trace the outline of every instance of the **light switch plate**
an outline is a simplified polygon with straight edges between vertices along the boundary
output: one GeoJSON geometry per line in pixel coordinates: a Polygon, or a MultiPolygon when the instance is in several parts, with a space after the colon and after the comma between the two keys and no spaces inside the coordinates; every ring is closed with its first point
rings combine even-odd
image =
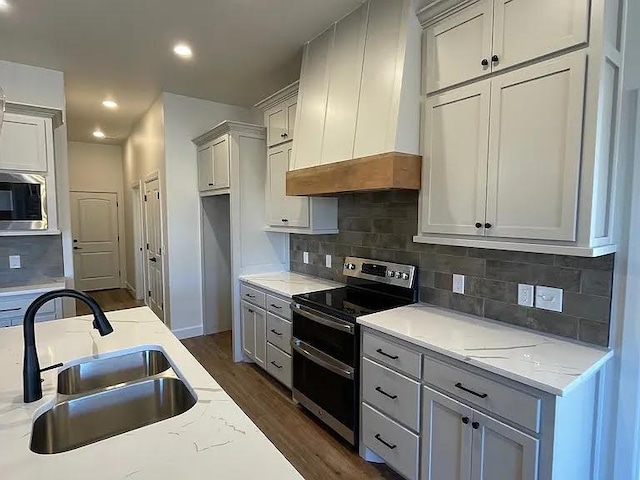
{"type": "Polygon", "coordinates": [[[562,312],[563,298],[563,290],[557,288],[541,286],[537,286],[535,290],[535,307],[541,309],[559,312],[562,312]]]}
{"type": "Polygon", "coordinates": [[[464,289],[465,279],[464,275],[454,274],[453,275],[453,287],[452,289],[454,293],[464,294],[464,289]]]}
{"type": "Polygon", "coordinates": [[[529,307],[534,307],[534,286],[526,284],[518,284],[518,305],[529,307]]]}
{"type": "Polygon", "coordinates": [[[10,269],[20,269],[21,267],[21,259],[20,255],[10,255],[9,258],[9,265],[10,269]]]}
{"type": "Polygon", "coordinates": [[[303,263],[305,264],[309,264],[309,252],[305,252],[307,251],[303,252],[303,263]]]}

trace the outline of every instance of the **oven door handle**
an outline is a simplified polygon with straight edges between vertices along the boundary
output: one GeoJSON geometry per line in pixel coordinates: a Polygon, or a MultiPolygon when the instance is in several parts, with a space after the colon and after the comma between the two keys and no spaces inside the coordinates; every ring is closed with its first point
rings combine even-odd
{"type": "Polygon", "coordinates": [[[298,304],[293,303],[291,306],[292,311],[310,320],[321,324],[336,330],[343,331],[353,335],[355,330],[353,324],[348,323],[337,320],[330,317],[326,317],[318,312],[313,311],[298,304]]]}
{"type": "Polygon", "coordinates": [[[291,341],[291,345],[294,350],[302,355],[309,360],[328,370],[352,381],[354,377],[354,368],[347,366],[300,340],[294,338],[291,341]]]}

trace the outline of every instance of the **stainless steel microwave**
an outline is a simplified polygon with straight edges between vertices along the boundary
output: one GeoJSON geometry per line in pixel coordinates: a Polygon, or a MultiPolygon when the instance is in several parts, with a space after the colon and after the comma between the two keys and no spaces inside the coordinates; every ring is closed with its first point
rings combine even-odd
{"type": "Polygon", "coordinates": [[[46,230],[48,227],[45,177],[41,175],[13,173],[0,173],[0,230],[46,230]]]}

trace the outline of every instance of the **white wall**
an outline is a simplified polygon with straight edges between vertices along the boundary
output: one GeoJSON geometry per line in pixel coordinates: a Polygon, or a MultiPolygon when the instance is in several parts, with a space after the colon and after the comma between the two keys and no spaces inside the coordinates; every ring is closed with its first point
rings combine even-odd
{"type": "MultiPolygon", "coordinates": [[[[125,287],[127,280],[124,265],[126,258],[126,241],[124,215],[125,205],[124,198],[123,165],[122,147],[115,145],[110,145],[76,142],[69,142],[68,147],[69,173],[69,185],[70,191],[116,193],[119,205],[118,210],[118,234],[120,238],[119,251],[121,266],[121,287],[125,287]]],[[[135,287],[135,279],[132,287],[135,287]]]]}
{"type": "Polygon", "coordinates": [[[166,243],[169,272],[170,317],[172,330],[180,338],[203,334],[201,250],[199,200],[197,181],[196,147],[191,140],[225,120],[232,120],[262,124],[263,120],[262,112],[255,110],[166,93],[162,95],[164,100],[166,204],[168,237],[166,243]]]}

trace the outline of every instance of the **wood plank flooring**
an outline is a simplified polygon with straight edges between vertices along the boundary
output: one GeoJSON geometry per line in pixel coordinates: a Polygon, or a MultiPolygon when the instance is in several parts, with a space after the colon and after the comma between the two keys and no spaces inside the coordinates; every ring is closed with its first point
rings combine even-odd
{"type": "MultiPolygon", "coordinates": [[[[145,302],[136,300],[127,289],[112,289],[108,290],[103,290],[88,292],[86,293],[95,300],[105,312],[110,311],[125,309],[143,306],[145,302]]],[[[82,302],[76,301],[76,305],[77,315],[85,315],[91,313],[90,309],[82,302]]]]}
{"type": "Polygon", "coordinates": [[[330,480],[334,479],[347,480],[401,480],[399,476],[385,465],[370,464],[361,459],[348,445],[337,438],[306,412],[292,402],[290,391],[271,378],[261,369],[253,364],[233,363],[231,348],[231,331],[223,333],[183,340],[183,343],[198,360],[242,409],[307,480],[330,480]]]}

